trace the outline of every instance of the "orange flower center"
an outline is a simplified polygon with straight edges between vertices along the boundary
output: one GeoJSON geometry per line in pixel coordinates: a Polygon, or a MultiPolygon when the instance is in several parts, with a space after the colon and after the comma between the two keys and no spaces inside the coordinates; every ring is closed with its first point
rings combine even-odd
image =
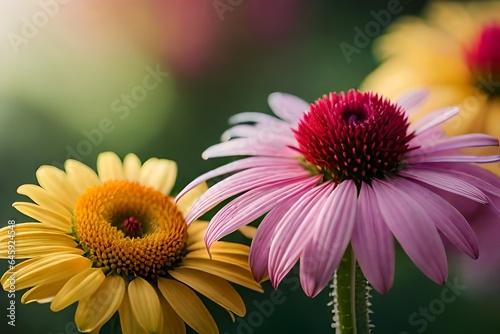
{"type": "Polygon", "coordinates": [[[165,196],[158,191],[135,182],[124,180],[106,182],[100,185],[89,188],[78,198],[74,210],[74,224],[77,237],[83,249],[87,251],[95,266],[100,267],[108,271],[113,271],[126,277],[134,277],[138,276],[153,280],[159,275],[164,275],[184,256],[187,226],[181,213],[173,202],[171,198],[165,196]]]}

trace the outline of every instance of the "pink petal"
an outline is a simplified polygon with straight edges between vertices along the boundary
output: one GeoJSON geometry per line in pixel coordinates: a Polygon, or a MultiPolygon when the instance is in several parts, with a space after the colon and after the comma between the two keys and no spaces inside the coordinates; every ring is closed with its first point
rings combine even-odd
{"type": "Polygon", "coordinates": [[[259,226],[252,242],[250,251],[249,262],[253,275],[257,282],[263,280],[268,272],[268,263],[271,243],[274,236],[274,232],[279,222],[284,216],[296,203],[303,193],[299,193],[284,202],[282,202],[271,210],[262,221],[259,226]]]}
{"type": "Polygon", "coordinates": [[[269,256],[269,265],[268,269],[271,282],[276,289],[280,282],[298,260],[302,251],[314,234],[314,230],[311,226],[317,217],[317,212],[330,193],[331,191],[331,182],[327,182],[310,190],[303,195],[278,223],[271,245],[269,256]]]}
{"type": "Polygon", "coordinates": [[[457,209],[441,197],[429,190],[413,182],[399,177],[392,180],[395,185],[401,188],[408,190],[415,197],[414,202],[427,212],[431,220],[435,225],[444,235],[451,242],[458,248],[472,258],[478,258],[479,252],[476,236],[467,220],[464,217],[457,209]]]}
{"type": "Polygon", "coordinates": [[[281,180],[292,179],[298,177],[310,175],[309,173],[300,166],[295,164],[295,161],[290,160],[290,166],[276,166],[272,169],[267,167],[258,167],[245,170],[230,176],[211,187],[202,195],[198,199],[193,205],[185,218],[186,223],[189,224],[224,200],[239,193],[268,184],[268,183],[281,180]]]}
{"type": "Polygon", "coordinates": [[[466,148],[473,147],[494,146],[498,146],[499,142],[497,138],[488,135],[482,134],[467,134],[449,138],[441,139],[434,142],[425,143],[428,144],[420,148],[425,151],[426,154],[432,154],[436,152],[466,148]]]}
{"type": "Polygon", "coordinates": [[[317,209],[320,210],[313,219],[311,229],[315,230],[313,238],[306,246],[300,258],[300,278],[303,289],[306,294],[311,297],[315,297],[328,283],[331,279],[341,260],[351,239],[352,231],[356,217],[357,190],[355,184],[351,181],[344,181],[335,188],[334,184],[325,189],[324,193],[328,195],[317,209]]]}
{"type": "Polygon", "coordinates": [[[445,107],[428,114],[412,124],[410,127],[409,132],[415,131],[415,135],[419,135],[430,129],[431,129],[440,124],[441,124],[459,113],[460,109],[459,107],[445,107]]]}
{"type": "Polygon", "coordinates": [[[295,125],[305,112],[309,110],[309,104],[305,101],[293,95],[282,93],[272,93],[268,99],[268,103],[271,108],[276,115],[294,125],[295,125]]]}
{"type": "Polygon", "coordinates": [[[414,199],[415,196],[412,190],[402,189],[395,186],[390,182],[379,180],[374,180],[371,184],[376,195],[383,219],[404,250],[420,270],[431,279],[437,283],[444,284],[447,277],[447,264],[446,255],[443,243],[431,218],[424,208],[414,199]]]}
{"type": "Polygon", "coordinates": [[[480,167],[472,165],[462,164],[433,164],[424,166],[430,170],[439,170],[447,173],[452,174],[484,191],[497,197],[500,197],[500,178],[492,173],[480,167]]]}
{"type": "Polygon", "coordinates": [[[406,169],[398,173],[398,175],[413,179],[427,184],[452,193],[469,198],[480,203],[485,204],[488,202],[488,198],[482,191],[470,184],[446,173],[435,171],[430,171],[422,169],[406,169]]]}
{"type": "Polygon", "coordinates": [[[426,88],[422,89],[415,89],[405,93],[397,99],[396,104],[400,106],[407,114],[411,114],[415,108],[422,104],[423,101],[428,97],[429,93],[429,89],[426,88]]]}
{"type": "Polygon", "coordinates": [[[202,175],[198,177],[187,185],[176,197],[175,202],[176,202],[184,195],[199,184],[215,177],[237,171],[254,167],[273,166],[289,165],[294,163],[290,159],[286,158],[266,157],[251,157],[238,160],[230,163],[217,168],[202,175]]]}
{"type": "Polygon", "coordinates": [[[258,188],[253,189],[239,196],[225,206],[215,214],[208,226],[205,237],[205,242],[208,248],[214,242],[226,235],[235,231],[240,227],[249,223],[263,215],[277,205],[298,193],[303,193],[305,189],[310,189],[316,184],[321,176],[309,177],[301,177],[294,179],[288,179],[270,183],[258,188]]]}
{"type": "Polygon", "coordinates": [[[254,137],[261,140],[263,142],[268,142],[274,145],[278,144],[286,146],[292,146],[296,145],[296,141],[290,129],[286,134],[277,133],[272,129],[263,127],[259,127],[250,125],[237,125],[232,127],[225,131],[221,137],[221,141],[228,141],[231,139],[237,138],[254,137]]]}
{"type": "Polygon", "coordinates": [[[211,146],[202,153],[202,158],[207,159],[216,157],[233,156],[241,155],[242,156],[248,155],[252,156],[257,155],[261,156],[284,157],[294,158],[301,155],[296,150],[292,150],[288,146],[280,145],[273,145],[272,140],[257,138],[238,138],[211,146]]]}
{"type": "Polygon", "coordinates": [[[232,116],[229,120],[229,124],[249,123],[247,122],[254,123],[259,126],[264,126],[268,128],[272,129],[276,132],[281,133],[290,133],[291,124],[284,121],[276,118],[270,115],[256,112],[244,112],[232,116]]]}
{"type": "Polygon", "coordinates": [[[392,286],[394,278],[395,258],[394,240],[392,234],[386,225],[383,219],[378,206],[377,199],[373,190],[370,185],[362,185],[358,199],[358,213],[352,236],[352,245],[354,253],[365,276],[374,288],[380,293],[385,294],[392,286]]]}
{"type": "Polygon", "coordinates": [[[449,162],[470,163],[489,163],[496,162],[500,161],[500,155],[484,156],[476,156],[460,154],[444,154],[442,155],[432,155],[419,157],[418,160],[419,163],[444,162],[449,162]]]}

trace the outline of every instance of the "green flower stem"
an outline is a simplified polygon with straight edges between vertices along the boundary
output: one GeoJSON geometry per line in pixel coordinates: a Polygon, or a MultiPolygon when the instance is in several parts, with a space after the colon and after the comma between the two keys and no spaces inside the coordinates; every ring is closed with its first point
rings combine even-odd
{"type": "Polygon", "coordinates": [[[337,270],[334,282],[334,288],[336,292],[336,298],[334,297],[337,303],[336,308],[337,314],[336,318],[337,322],[336,329],[337,334],[370,334],[369,307],[369,294],[370,288],[367,281],[359,267],[355,258],[351,247],[349,246],[344,255],[337,270]]]}

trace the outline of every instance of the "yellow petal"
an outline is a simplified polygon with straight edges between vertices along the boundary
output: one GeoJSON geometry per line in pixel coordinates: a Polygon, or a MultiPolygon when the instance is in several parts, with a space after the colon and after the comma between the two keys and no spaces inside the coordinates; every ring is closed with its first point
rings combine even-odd
{"type": "MultiPolygon", "coordinates": [[[[64,279],[75,275],[91,267],[91,261],[84,257],[76,255],[60,254],[37,258],[27,260],[15,266],[16,278],[16,290],[20,290],[34,286],[48,283],[64,279]]],[[[9,284],[8,279],[10,275],[8,271],[2,276],[1,281],[4,289],[7,289],[9,284]]]]}
{"type": "Polygon", "coordinates": [[[124,334],[147,334],[147,333],[136,320],[131,308],[129,297],[126,293],[118,310],[119,314],[121,329],[124,334]]]}
{"type": "Polygon", "coordinates": [[[245,225],[247,226],[243,226],[238,229],[243,235],[244,236],[249,239],[253,239],[255,236],[257,229],[255,228],[257,227],[245,225]]]}
{"type": "Polygon", "coordinates": [[[128,154],[125,158],[123,162],[123,167],[126,180],[127,179],[131,181],[139,181],[139,175],[141,168],[141,162],[139,158],[134,154],[128,154]]]}
{"type": "Polygon", "coordinates": [[[164,334],[186,334],[186,327],[184,322],[180,316],[176,312],[163,296],[162,294],[160,297],[160,301],[163,314],[163,321],[159,333],[164,334]]]}
{"type": "Polygon", "coordinates": [[[22,195],[28,196],[30,198],[36,203],[44,208],[54,212],[62,214],[63,216],[67,216],[71,211],[66,207],[59,203],[56,199],[49,195],[47,191],[43,188],[37,185],[27,184],[18,187],[17,192],[22,195]]]}
{"type": "Polygon", "coordinates": [[[9,235],[7,230],[0,230],[0,258],[6,258],[11,255],[18,259],[25,258],[31,258],[39,256],[43,256],[49,254],[63,253],[83,255],[84,251],[76,247],[77,245],[73,237],[62,233],[58,231],[31,230],[23,229],[19,232],[19,227],[26,224],[18,224],[14,230],[14,234],[9,235]]]}
{"type": "Polygon", "coordinates": [[[39,206],[33,203],[21,202],[15,202],[13,205],[17,210],[26,215],[35,219],[42,223],[58,229],[66,233],[71,233],[72,231],[71,220],[72,222],[72,215],[68,212],[64,214],[60,212],[54,212],[39,206]]]}
{"type": "Polygon", "coordinates": [[[248,253],[243,255],[237,254],[229,254],[221,252],[213,253],[209,255],[206,249],[200,249],[195,251],[190,252],[186,255],[185,259],[203,259],[217,261],[226,263],[236,265],[244,269],[249,270],[248,257],[248,253]]]}
{"type": "Polygon", "coordinates": [[[203,240],[208,224],[208,222],[199,220],[192,222],[188,227],[188,237],[187,244],[188,246],[195,243],[203,240]]]}
{"type": "Polygon", "coordinates": [[[218,329],[214,320],[207,309],[196,294],[189,288],[183,284],[174,280],[163,278],[158,278],[158,287],[165,298],[180,317],[192,328],[199,333],[219,333],[218,329]]]}
{"type": "Polygon", "coordinates": [[[232,282],[246,287],[255,291],[262,292],[263,291],[259,283],[255,281],[250,271],[239,266],[217,261],[204,259],[184,259],[179,268],[190,268],[206,272],[220,277],[232,282]]]}
{"type": "MultiPolygon", "coordinates": [[[[226,254],[245,255],[249,256],[250,247],[246,245],[238,243],[222,241],[218,241],[210,246],[210,254],[226,254]]],[[[187,247],[189,251],[194,251],[198,250],[203,249],[208,252],[205,245],[204,241],[199,241],[187,247]]]]}
{"type": "Polygon", "coordinates": [[[177,166],[175,162],[170,160],[153,158],[146,161],[142,167],[140,172],[139,181],[142,184],[153,188],[159,191],[165,195],[169,195],[172,189],[176,179],[177,175],[177,166]]]}
{"type": "Polygon", "coordinates": [[[177,268],[174,270],[170,270],[169,273],[172,277],[184,283],[223,307],[231,311],[240,316],[244,316],[246,312],[245,304],[240,296],[234,288],[225,280],[219,277],[196,270],[185,268],[177,268]]]}
{"type": "Polygon", "coordinates": [[[82,272],[71,278],[57,294],[53,300],[50,307],[52,311],[57,312],[65,308],[75,302],[79,300],[87,298],[97,290],[104,280],[105,276],[101,269],[97,268],[90,268],[83,272],[82,272]]]}
{"type": "Polygon", "coordinates": [[[152,285],[142,278],[136,277],[128,286],[128,294],[130,301],[132,310],[136,320],[148,333],[155,333],[159,330],[162,320],[162,315],[160,302],[156,291],[152,285]]]}
{"type": "Polygon", "coordinates": [[[204,182],[192,189],[188,192],[182,197],[180,199],[177,203],[178,208],[182,213],[185,217],[187,213],[192,206],[195,202],[208,188],[207,184],[204,182]]]}
{"type": "Polygon", "coordinates": [[[79,194],[70,184],[65,173],[57,168],[52,166],[42,166],[37,170],[36,175],[38,182],[48,193],[51,196],[59,202],[66,207],[70,209],[73,207],[76,200],[79,194]]]}
{"type": "Polygon", "coordinates": [[[96,173],[91,168],[80,162],[75,160],[70,159],[65,162],[65,169],[67,173],[67,177],[70,184],[74,187],[77,192],[81,194],[87,189],[93,186],[100,184],[100,181],[96,173]]]}
{"type": "Polygon", "coordinates": [[[122,277],[115,275],[108,275],[98,289],[89,297],[79,301],[75,314],[75,321],[80,332],[88,332],[100,327],[109,320],[118,309],[122,302],[125,292],[125,283],[122,277]]]}
{"type": "Polygon", "coordinates": [[[102,183],[109,180],[113,180],[124,179],[124,175],[122,163],[119,157],[113,152],[100,153],[97,159],[97,168],[99,177],[102,183]]]}
{"type": "Polygon", "coordinates": [[[21,301],[23,304],[27,304],[33,302],[43,303],[50,302],[57,293],[62,288],[69,278],[65,278],[65,279],[48,283],[46,284],[38,285],[35,287],[30,289],[22,295],[21,301]]]}

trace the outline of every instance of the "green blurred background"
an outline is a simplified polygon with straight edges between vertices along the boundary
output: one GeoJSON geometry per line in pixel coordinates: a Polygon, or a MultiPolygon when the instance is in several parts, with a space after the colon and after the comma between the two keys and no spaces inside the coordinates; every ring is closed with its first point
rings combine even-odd
{"type": "MultiPolygon", "coordinates": [[[[1,227],[10,219],[22,222],[27,219],[11,207],[12,202],[24,199],[15,192],[17,187],[25,183],[36,183],[35,172],[40,165],[51,164],[60,167],[67,157],[76,158],[94,168],[98,153],[112,149],[122,157],[129,152],[135,152],[143,161],[153,156],[176,160],[180,168],[175,193],[196,176],[225,162],[222,158],[203,161],[200,155],[205,148],[218,142],[230,116],[236,113],[250,110],[270,112],[266,102],[269,94],[276,91],[292,93],[310,101],[325,93],[357,87],[363,79],[377,65],[371,54],[372,40],[383,32],[387,22],[374,17],[396,0],[370,1],[241,0],[191,1],[175,0],[113,1],[55,0],[25,1],[5,0],[0,5],[0,173],[1,227]],[[365,40],[355,36],[371,22],[371,31],[365,40]],[[340,43],[357,48],[346,57],[340,43]]],[[[468,280],[456,263],[454,252],[450,253],[450,281],[456,288],[436,285],[419,272],[402,251],[397,254],[395,285],[385,297],[373,292],[374,333],[498,333],[500,327],[499,284],[468,280]]],[[[233,324],[224,311],[208,302],[222,333],[332,333],[328,290],[323,291],[316,299],[306,298],[298,285],[296,270],[281,285],[277,296],[268,283],[264,284],[265,292],[260,294],[240,289],[247,304],[247,316],[233,324]]],[[[16,328],[7,326],[7,293],[0,292],[0,333],[77,333],[72,321],[75,305],[56,314],[50,311],[48,305],[20,305],[21,293],[17,293],[16,328]]],[[[420,13],[426,2],[400,0],[398,13],[390,16],[390,23],[402,15],[420,13]]],[[[103,328],[102,333],[117,332],[112,322],[103,328]]],[[[6,271],[6,263],[2,260],[0,270],[6,271]]]]}

